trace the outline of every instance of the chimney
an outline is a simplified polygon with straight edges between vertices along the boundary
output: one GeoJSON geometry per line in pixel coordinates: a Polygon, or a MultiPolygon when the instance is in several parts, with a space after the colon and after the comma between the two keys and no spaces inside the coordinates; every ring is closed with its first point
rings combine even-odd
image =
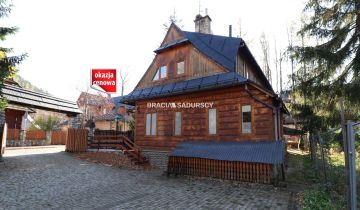
{"type": "Polygon", "coordinates": [[[206,15],[204,16],[199,15],[201,14],[196,15],[194,22],[195,22],[195,32],[210,34],[212,34],[211,29],[211,19],[207,13],[207,8],[206,11],[206,15]]]}
{"type": "Polygon", "coordinates": [[[229,37],[232,37],[232,25],[229,25],[229,37]]]}

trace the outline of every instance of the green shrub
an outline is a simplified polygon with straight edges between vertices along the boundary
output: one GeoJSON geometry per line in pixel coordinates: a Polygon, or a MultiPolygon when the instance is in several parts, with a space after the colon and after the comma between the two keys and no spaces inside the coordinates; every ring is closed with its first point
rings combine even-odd
{"type": "Polygon", "coordinates": [[[38,129],[35,125],[39,126],[41,130],[50,131],[58,128],[59,125],[61,121],[59,117],[55,116],[49,116],[47,117],[42,117],[35,119],[31,128],[32,129],[38,129]]]}
{"type": "Polygon", "coordinates": [[[305,210],[325,210],[323,209],[329,210],[336,209],[336,210],[344,208],[343,206],[339,206],[341,205],[339,204],[343,202],[335,203],[332,202],[330,193],[327,192],[318,185],[313,185],[313,186],[307,189],[303,192],[303,196],[301,202],[301,208],[305,210]]]}

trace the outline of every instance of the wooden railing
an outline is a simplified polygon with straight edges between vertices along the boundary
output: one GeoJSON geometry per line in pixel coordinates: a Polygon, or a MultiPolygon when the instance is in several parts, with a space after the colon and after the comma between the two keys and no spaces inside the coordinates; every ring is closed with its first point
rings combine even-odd
{"type": "Polygon", "coordinates": [[[128,149],[124,150],[124,154],[125,154],[134,162],[138,164],[143,164],[148,163],[148,160],[142,155],[140,147],[135,144],[135,143],[125,136],[122,136],[123,142],[128,149]]]}
{"type": "Polygon", "coordinates": [[[200,158],[180,157],[170,156],[168,164],[168,173],[172,174],[191,175],[205,177],[210,177],[222,179],[235,180],[252,182],[267,183],[271,183],[272,169],[272,165],[268,164],[256,163],[251,163],[235,161],[230,161],[216,160],[200,158]]]}
{"type": "Polygon", "coordinates": [[[96,130],[94,134],[94,136],[93,141],[89,144],[90,148],[105,149],[118,149],[123,151],[125,155],[127,155],[129,159],[133,162],[137,164],[143,164],[148,162],[146,158],[142,156],[140,147],[137,146],[128,136],[129,135],[122,133],[124,132],[110,131],[106,131],[96,130]]]}
{"type": "Polygon", "coordinates": [[[7,131],[7,139],[10,140],[20,140],[20,129],[14,129],[8,128],[7,131]]]}
{"type": "Polygon", "coordinates": [[[26,132],[26,140],[45,140],[46,138],[46,131],[40,130],[29,130],[27,131],[26,132]]]}
{"type": "Polygon", "coordinates": [[[65,145],[66,143],[67,136],[67,132],[65,131],[52,131],[51,142],[52,145],[65,145]]]}

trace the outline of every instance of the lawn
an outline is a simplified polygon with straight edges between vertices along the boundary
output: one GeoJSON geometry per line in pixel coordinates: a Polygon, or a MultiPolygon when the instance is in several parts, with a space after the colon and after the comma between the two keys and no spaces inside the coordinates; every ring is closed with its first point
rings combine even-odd
{"type": "Polygon", "coordinates": [[[291,153],[287,153],[287,163],[291,168],[291,172],[288,173],[287,178],[287,182],[291,184],[296,183],[299,185],[305,187],[296,196],[299,207],[303,209],[345,209],[346,204],[345,199],[345,187],[344,162],[343,153],[339,153],[332,151],[332,153],[328,156],[325,169],[326,168],[325,174],[323,169],[321,160],[318,160],[318,162],[312,161],[309,154],[291,153]]]}

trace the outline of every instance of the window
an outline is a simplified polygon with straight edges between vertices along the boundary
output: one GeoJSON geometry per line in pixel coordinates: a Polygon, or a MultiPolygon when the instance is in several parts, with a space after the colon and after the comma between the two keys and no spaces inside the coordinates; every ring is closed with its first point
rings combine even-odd
{"type": "Polygon", "coordinates": [[[216,119],[217,121],[216,116],[217,118],[216,113],[216,109],[214,108],[210,109],[209,110],[208,115],[209,134],[216,134],[216,119]]]}
{"type": "Polygon", "coordinates": [[[146,116],[146,135],[156,135],[156,113],[147,113],[146,116]]]}
{"type": "Polygon", "coordinates": [[[166,77],[167,75],[167,66],[161,66],[157,71],[153,78],[153,81],[155,81],[166,77]]]}
{"type": "Polygon", "coordinates": [[[182,123],[182,113],[180,112],[175,112],[175,135],[181,135],[182,123]]]}
{"type": "Polygon", "coordinates": [[[184,62],[185,61],[180,61],[182,62],[178,62],[177,65],[177,74],[183,74],[184,72],[184,67],[185,69],[184,62]]]}
{"type": "Polygon", "coordinates": [[[160,72],[160,78],[165,78],[167,75],[167,67],[166,66],[162,66],[162,68],[161,66],[159,70],[160,72]]]}
{"type": "Polygon", "coordinates": [[[153,81],[159,80],[159,71],[157,71],[153,78],[153,81]]]}
{"type": "Polygon", "coordinates": [[[246,105],[242,106],[242,133],[246,134],[251,133],[251,105],[246,105]]]}

